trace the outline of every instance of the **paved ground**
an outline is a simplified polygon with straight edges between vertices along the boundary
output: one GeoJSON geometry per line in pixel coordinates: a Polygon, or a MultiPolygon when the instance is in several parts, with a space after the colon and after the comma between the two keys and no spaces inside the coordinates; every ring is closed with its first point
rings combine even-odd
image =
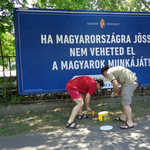
{"type": "Polygon", "coordinates": [[[81,128],[77,130],[69,129],[61,129],[50,132],[34,133],[29,134],[12,136],[8,137],[0,137],[0,150],[145,150],[150,149],[150,121],[146,121],[142,122],[137,122],[134,124],[136,128],[128,129],[124,130],[119,128],[120,122],[116,122],[112,124],[113,128],[112,130],[106,131],[102,131],[99,126],[97,127],[81,128]]]}

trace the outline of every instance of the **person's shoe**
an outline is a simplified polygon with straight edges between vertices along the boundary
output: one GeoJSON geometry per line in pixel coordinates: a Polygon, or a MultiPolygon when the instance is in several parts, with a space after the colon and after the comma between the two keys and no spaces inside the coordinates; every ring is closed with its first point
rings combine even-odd
{"type": "Polygon", "coordinates": [[[79,115],[78,118],[79,120],[89,118],[89,116],[85,115],[84,113],[83,115],[79,115]]]}
{"type": "Polygon", "coordinates": [[[120,125],[121,130],[122,129],[125,129],[134,128],[134,125],[130,126],[126,123],[124,125],[120,125]]]}
{"type": "Polygon", "coordinates": [[[69,123],[67,123],[66,128],[77,129],[80,127],[81,126],[79,126],[73,122],[69,123]],[[72,124],[73,126],[71,126],[72,124]],[[74,124],[75,125],[73,125],[73,124],[74,124]]]}
{"type": "Polygon", "coordinates": [[[126,122],[128,120],[123,120],[119,117],[114,119],[117,121],[126,122]]]}

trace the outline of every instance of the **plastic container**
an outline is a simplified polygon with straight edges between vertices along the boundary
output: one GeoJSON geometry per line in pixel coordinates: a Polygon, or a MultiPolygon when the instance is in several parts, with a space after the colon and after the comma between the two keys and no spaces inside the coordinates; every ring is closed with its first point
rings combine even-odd
{"type": "Polygon", "coordinates": [[[108,118],[108,111],[102,111],[98,113],[98,117],[99,121],[106,121],[108,118]]]}

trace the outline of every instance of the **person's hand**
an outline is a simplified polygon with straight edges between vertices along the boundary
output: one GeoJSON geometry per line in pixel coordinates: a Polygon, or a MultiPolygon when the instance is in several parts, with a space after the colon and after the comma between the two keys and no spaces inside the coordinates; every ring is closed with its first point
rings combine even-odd
{"type": "Polygon", "coordinates": [[[93,110],[89,107],[87,107],[87,111],[91,112],[93,110]]]}
{"type": "Polygon", "coordinates": [[[118,90],[118,94],[121,94],[122,90],[120,90],[122,89],[118,90]]]}
{"type": "Polygon", "coordinates": [[[117,97],[118,97],[118,92],[114,92],[114,96],[117,97]]]}

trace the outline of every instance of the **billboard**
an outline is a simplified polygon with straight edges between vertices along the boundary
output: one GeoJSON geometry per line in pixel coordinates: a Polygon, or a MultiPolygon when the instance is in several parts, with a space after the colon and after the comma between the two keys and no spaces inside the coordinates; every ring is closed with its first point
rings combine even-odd
{"type": "Polygon", "coordinates": [[[65,88],[66,83],[71,79],[77,76],[86,75],[92,76],[94,78],[102,78],[105,82],[105,88],[112,88],[112,84],[105,78],[101,74],[101,69],[108,63],[110,67],[117,66],[123,66],[128,68],[135,73],[142,86],[149,86],[150,84],[150,13],[117,12],[87,11],[78,11],[35,9],[15,9],[14,14],[16,50],[18,85],[19,95],[36,94],[40,93],[61,92],[66,91],[65,88]]]}

